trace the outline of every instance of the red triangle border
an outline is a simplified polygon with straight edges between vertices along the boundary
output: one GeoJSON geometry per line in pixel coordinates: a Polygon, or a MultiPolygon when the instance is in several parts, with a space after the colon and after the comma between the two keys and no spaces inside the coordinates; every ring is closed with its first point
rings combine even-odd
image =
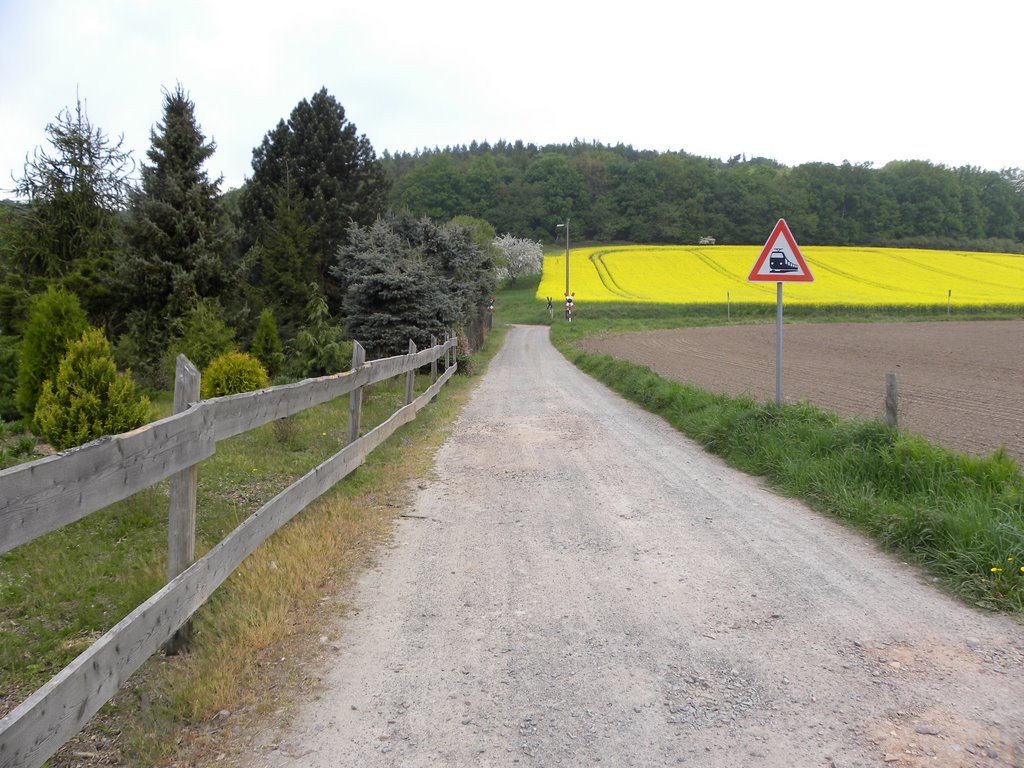
{"type": "Polygon", "coordinates": [[[814,278],[785,220],[780,218],[766,242],[747,279],[748,282],[813,282],[814,278]],[[778,238],[780,232],[785,238],[792,252],[793,256],[802,270],[802,274],[760,274],[759,271],[764,262],[778,238]]]}

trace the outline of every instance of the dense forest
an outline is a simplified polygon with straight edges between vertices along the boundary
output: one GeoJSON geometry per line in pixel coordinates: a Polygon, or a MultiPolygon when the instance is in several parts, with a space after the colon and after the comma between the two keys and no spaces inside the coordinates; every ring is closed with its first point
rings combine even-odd
{"type": "Polygon", "coordinates": [[[629,146],[579,142],[553,146],[500,142],[382,156],[392,181],[391,206],[441,220],[462,213],[488,221],[498,230],[549,242],[556,238],[555,224],[570,219],[573,238],[591,242],[696,243],[704,236],[723,244],[761,244],[777,219],[784,216],[802,243],[840,245],[897,245],[1019,252],[1024,238],[1024,174],[1018,169],[993,171],[970,167],[951,168],[920,160],[895,161],[877,169],[868,165],[811,163],[789,168],[766,158],[717,160],[675,152],[639,151],[629,146]]]}

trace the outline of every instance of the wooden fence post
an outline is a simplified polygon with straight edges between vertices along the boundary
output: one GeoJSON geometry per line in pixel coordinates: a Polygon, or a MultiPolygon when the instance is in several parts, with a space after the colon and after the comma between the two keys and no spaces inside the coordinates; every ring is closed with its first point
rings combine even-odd
{"type": "MultiPolygon", "coordinates": [[[[170,477],[169,494],[168,549],[168,583],[191,565],[195,558],[195,536],[197,477],[197,465],[192,465],[170,477]]],[[[176,360],[173,412],[177,414],[187,410],[191,404],[200,400],[201,375],[185,355],[179,354],[176,360]]],[[[175,655],[188,648],[193,632],[192,623],[190,618],[165,645],[166,655],[175,655]]]]}
{"type": "Polygon", "coordinates": [[[885,416],[886,424],[892,427],[898,427],[897,387],[896,374],[891,372],[886,374],[885,416]]]}
{"type": "MultiPolygon", "coordinates": [[[[431,362],[431,385],[437,383],[438,373],[437,357],[435,356],[431,362]]],[[[431,346],[436,347],[438,343],[437,335],[431,335],[431,346]]]]}
{"type": "MultiPolygon", "coordinates": [[[[406,381],[405,404],[408,405],[412,403],[414,398],[415,369],[406,372],[406,381]]],[[[417,347],[411,338],[409,342],[408,355],[414,355],[417,351],[417,347]]]]}
{"type": "MultiPolygon", "coordinates": [[[[362,396],[362,386],[349,393],[348,445],[352,443],[359,437],[361,422],[362,396]]],[[[353,341],[353,348],[351,370],[356,371],[364,365],[366,356],[365,350],[358,341],[353,341]]]]}

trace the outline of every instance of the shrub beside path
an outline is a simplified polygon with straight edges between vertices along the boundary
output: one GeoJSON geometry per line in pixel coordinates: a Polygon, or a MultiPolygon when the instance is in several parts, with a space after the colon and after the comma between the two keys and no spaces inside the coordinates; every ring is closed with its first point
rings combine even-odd
{"type": "Polygon", "coordinates": [[[1011,619],[973,609],[941,593],[915,569],[888,555],[855,533],[761,487],[757,480],[730,469],[668,426],[580,373],[551,347],[545,327],[513,328],[436,459],[436,478],[422,485],[396,525],[393,541],[344,599],[350,606],[314,697],[297,705],[290,721],[253,734],[244,752],[221,762],[256,767],[596,765],[631,766],[1024,766],[1024,632],[1011,619]]]}

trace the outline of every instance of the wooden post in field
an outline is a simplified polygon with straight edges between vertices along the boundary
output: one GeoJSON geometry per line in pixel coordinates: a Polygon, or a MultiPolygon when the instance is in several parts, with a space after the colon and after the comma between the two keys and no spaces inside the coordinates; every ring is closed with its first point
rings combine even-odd
{"type": "MultiPolygon", "coordinates": [[[[359,436],[361,421],[362,397],[362,386],[349,393],[348,445],[353,443],[359,436]]],[[[356,372],[365,362],[366,352],[359,342],[353,340],[353,348],[351,370],[356,372]]]]}
{"type": "MultiPolygon", "coordinates": [[[[197,479],[197,465],[193,464],[170,477],[169,498],[168,544],[168,583],[191,565],[195,558],[195,534],[197,479]]],[[[192,403],[199,401],[201,376],[197,369],[183,354],[179,354],[176,360],[173,412],[177,414],[187,410],[192,403]]],[[[193,631],[190,618],[165,645],[166,655],[174,655],[188,648],[193,631]]]]}
{"type": "MultiPolygon", "coordinates": [[[[431,362],[431,383],[432,385],[437,382],[438,376],[438,371],[437,358],[435,357],[431,362]]],[[[439,344],[436,335],[431,335],[431,346],[435,347],[439,344]]]]}
{"type": "Polygon", "coordinates": [[[897,388],[896,373],[886,373],[885,417],[886,424],[892,427],[898,427],[897,388]]]}
{"type": "MultiPolygon", "coordinates": [[[[406,381],[405,404],[408,405],[412,403],[414,398],[415,369],[406,372],[406,381]]],[[[414,355],[417,351],[417,347],[411,338],[409,342],[408,355],[414,355]]]]}

